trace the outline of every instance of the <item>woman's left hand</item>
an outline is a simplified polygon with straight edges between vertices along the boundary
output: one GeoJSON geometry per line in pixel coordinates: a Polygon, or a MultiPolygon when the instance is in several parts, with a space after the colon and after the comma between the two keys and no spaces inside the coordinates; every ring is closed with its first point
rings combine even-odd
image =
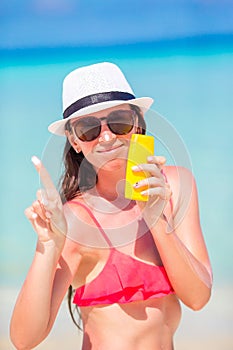
{"type": "Polygon", "coordinates": [[[165,164],[166,160],[163,156],[151,156],[147,158],[148,163],[144,164],[141,164],[131,169],[135,172],[143,170],[148,176],[148,177],[136,183],[134,187],[138,189],[142,188],[141,194],[148,197],[148,201],[138,201],[137,203],[141,210],[144,218],[149,228],[155,225],[158,219],[163,216],[165,207],[168,201],[170,200],[172,193],[170,186],[166,181],[166,178],[163,173],[162,169],[165,164]],[[146,185],[147,189],[144,189],[146,185]]]}

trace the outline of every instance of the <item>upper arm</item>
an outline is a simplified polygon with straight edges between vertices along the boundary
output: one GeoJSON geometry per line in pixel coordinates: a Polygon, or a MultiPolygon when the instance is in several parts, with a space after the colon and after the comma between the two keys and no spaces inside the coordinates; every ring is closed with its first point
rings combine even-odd
{"type": "Polygon", "coordinates": [[[180,167],[167,167],[166,172],[172,191],[173,211],[173,219],[175,231],[180,240],[193,255],[198,260],[205,266],[211,274],[211,269],[208,254],[201,227],[200,220],[197,188],[195,179],[191,172],[188,169],[180,167]]]}

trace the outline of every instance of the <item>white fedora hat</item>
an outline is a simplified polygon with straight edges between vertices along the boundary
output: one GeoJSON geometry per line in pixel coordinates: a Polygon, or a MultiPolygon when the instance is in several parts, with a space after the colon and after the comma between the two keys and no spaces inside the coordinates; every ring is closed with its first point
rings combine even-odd
{"type": "Polygon", "coordinates": [[[112,63],[107,62],[103,62],[79,68],[73,71],[66,76],[63,83],[63,119],[58,120],[49,125],[48,130],[52,133],[59,135],[65,135],[65,131],[64,127],[68,120],[74,118],[103,110],[112,107],[127,103],[140,107],[144,112],[149,109],[153,102],[153,99],[149,97],[136,98],[129,84],[119,67],[112,63]]]}

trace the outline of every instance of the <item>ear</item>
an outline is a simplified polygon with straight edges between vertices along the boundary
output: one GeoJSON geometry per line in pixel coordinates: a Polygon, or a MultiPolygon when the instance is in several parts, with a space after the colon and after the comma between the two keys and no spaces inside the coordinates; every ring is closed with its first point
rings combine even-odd
{"type": "Polygon", "coordinates": [[[75,138],[73,134],[66,130],[65,133],[65,134],[71,145],[75,151],[77,153],[81,152],[81,149],[80,144],[77,138],[75,138]]]}

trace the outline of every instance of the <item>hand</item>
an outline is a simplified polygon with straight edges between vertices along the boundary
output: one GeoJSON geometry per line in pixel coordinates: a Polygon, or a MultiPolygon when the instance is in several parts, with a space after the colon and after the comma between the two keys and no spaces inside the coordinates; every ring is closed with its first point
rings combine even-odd
{"type": "Polygon", "coordinates": [[[167,203],[171,199],[172,192],[169,185],[166,181],[166,179],[162,171],[162,167],[165,165],[166,159],[161,156],[151,156],[147,158],[148,163],[139,165],[131,169],[136,172],[143,170],[149,177],[138,182],[134,185],[137,189],[148,187],[142,190],[141,194],[149,197],[147,202],[139,201],[137,203],[141,210],[144,218],[149,228],[155,225],[159,218],[164,218],[164,209],[167,203]]]}
{"type": "Polygon", "coordinates": [[[67,231],[67,225],[63,211],[62,201],[59,194],[51,179],[49,174],[46,169],[38,158],[34,156],[32,157],[32,161],[35,167],[39,174],[42,183],[45,189],[40,189],[37,193],[37,199],[30,207],[25,210],[25,214],[31,223],[35,231],[37,232],[39,241],[45,243],[52,242],[56,245],[63,245],[67,231]]]}

